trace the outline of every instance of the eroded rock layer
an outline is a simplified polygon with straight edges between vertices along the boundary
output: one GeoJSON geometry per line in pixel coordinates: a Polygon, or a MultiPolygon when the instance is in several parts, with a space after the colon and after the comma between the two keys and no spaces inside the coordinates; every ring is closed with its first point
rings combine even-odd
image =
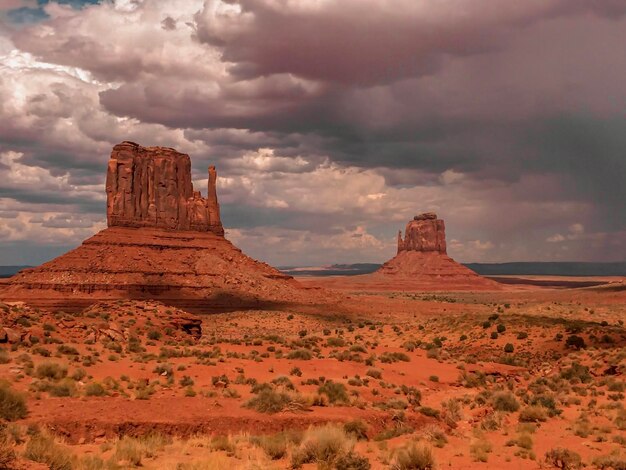
{"type": "Polygon", "coordinates": [[[240,308],[257,308],[280,303],[305,303],[311,293],[289,276],[264,263],[256,261],[244,254],[225,238],[210,232],[171,231],[155,228],[110,227],[85,240],[79,247],[38,267],[21,271],[0,292],[0,298],[6,301],[22,300],[33,306],[70,310],[81,309],[98,301],[116,299],[153,299],[191,311],[211,312],[240,308]]]}
{"type": "Polygon", "coordinates": [[[106,182],[108,226],[139,227],[155,227],[173,230],[210,231],[219,235],[224,235],[216,192],[216,172],[213,166],[208,168],[208,195],[206,199],[201,196],[199,191],[194,191],[191,179],[191,164],[189,156],[170,148],[162,147],[144,147],[132,142],[126,141],[113,147],[108,165],[106,182]]]}
{"type": "Polygon", "coordinates": [[[431,252],[446,254],[445,222],[437,217],[436,213],[428,212],[416,216],[406,225],[404,241],[400,230],[398,237],[398,246],[397,253],[404,251],[431,252]]]}
{"type": "Polygon", "coordinates": [[[390,260],[383,264],[379,270],[372,275],[382,279],[386,279],[401,290],[469,290],[497,289],[501,287],[495,282],[485,278],[459,263],[447,255],[435,252],[403,251],[390,260]]]}

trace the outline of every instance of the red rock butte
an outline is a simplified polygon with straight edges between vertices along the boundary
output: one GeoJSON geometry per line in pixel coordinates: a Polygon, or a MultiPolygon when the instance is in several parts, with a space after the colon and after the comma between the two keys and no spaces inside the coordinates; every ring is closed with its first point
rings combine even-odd
{"type": "Polygon", "coordinates": [[[406,225],[404,241],[402,238],[402,232],[399,230],[398,238],[397,254],[407,251],[423,252],[424,253],[433,252],[446,255],[445,222],[437,217],[436,213],[431,212],[415,216],[413,220],[406,225]]]}
{"type": "Polygon", "coordinates": [[[398,239],[397,255],[382,265],[380,269],[372,277],[393,278],[398,285],[408,289],[447,290],[498,289],[499,285],[494,281],[484,278],[468,268],[455,261],[447,255],[445,224],[434,212],[428,212],[416,216],[406,224],[404,240],[399,232],[398,239]]]}
{"type": "Polygon", "coordinates": [[[165,147],[143,147],[133,142],[124,142],[114,147],[109,161],[106,182],[108,227],[83,242],[79,247],[38,267],[24,270],[10,279],[0,292],[0,298],[6,301],[24,301],[33,306],[67,310],[78,310],[99,301],[115,299],[153,299],[188,310],[206,312],[246,308],[262,308],[285,303],[307,303],[311,293],[296,281],[268,265],[249,258],[224,237],[216,188],[217,174],[214,167],[208,168],[208,195],[205,199],[192,186],[190,156],[165,147]]]}
{"type": "Polygon", "coordinates": [[[114,147],[108,165],[106,184],[108,226],[165,228],[171,230],[211,232],[224,236],[216,190],[217,174],[214,165],[208,168],[208,196],[205,200],[198,191],[194,191],[191,179],[191,164],[190,157],[171,148],[157,147],[144,147],[132,142],[126,141],[114,147]]]}
{"type": "Polygon", "coordinates": [[[502,287],[496,282],[483,277],[449,257],[446,250],[445,223],[432,211],[415,216],[406,226],[404,239],[400,230],[398,237],[396,256],[385,263],[374,273],[343,278],[341,281],[331,278],[310,282],[309,285],[347,289],[381,291],[444,291],[467,290],[498,290],[502,287]]]}

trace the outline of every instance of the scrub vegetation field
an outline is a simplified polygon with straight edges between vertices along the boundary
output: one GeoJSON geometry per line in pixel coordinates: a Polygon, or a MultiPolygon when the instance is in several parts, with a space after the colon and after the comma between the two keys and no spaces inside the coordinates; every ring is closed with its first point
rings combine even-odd
{"type": "Polygon", "coordinates": [[[198,316],[155,302],[117,301],[97,304],[79,313],[52,313],[22,304],[0,304],[2,319],[0,359],[0,468],[82,470],[142,468],[175,470],[305,468],[334,469],[491,469],[588,468],[613,470],[626,469],[626,329],[626,293],[618,283],[605,286],[579,289],[531,289],[473,293],[351,292],[329,307],[304,306],[272,311],[244,311],[198,316]]]}

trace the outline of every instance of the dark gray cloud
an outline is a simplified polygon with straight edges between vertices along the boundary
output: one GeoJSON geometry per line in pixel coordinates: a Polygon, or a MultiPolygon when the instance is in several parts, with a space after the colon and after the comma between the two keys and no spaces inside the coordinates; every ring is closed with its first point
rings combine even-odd
{"type": "Polygon", "coordinates": [[[496,3],[486,0],[421,3],[413,0],[384,1],[372,0],[366,5],[357,0],[345,0],[341,2],[278,2],[266,0],[244,0],[225,2],[209,0],[196,16],[199,39],[221,48],[224,60],[231,63],[231,71],[236,77],[246,78],[283,73],[292,73],[306,78],[355,85],[368,85],[394,82],[399,79],[435,74],[449,55],[461,57],[488,52],[498,48],[514,30],[527,27],[538,21],[566,15],[590,13],[610,17],[621,17],[626,11],[624,4],[615,0],[587,2],[583,0],[556,0],[496,3]]]}
{"type": "Polygon", "coordinates": [[[464,260],[558,259],[626,259],[625,225],[626,191],[625,135],[626,58],[620,45],[626,43],[626,5],[623,1],[545,0],[495,3],[489,0],[430,2],[371,0],[319,1],[253,0],[110,2],[78,9],[49,4],[44,21],[0,32],[0,118],[0,172],[6,175],[0,187],[0,197],[25,204],[1,235],[12,243],[22,232],[28,241],[40,232],[24,232],[33,203],[55,203],[35,225],[58,230],[76,229],[75,238],[101,221],[103,172],[112,145],[122,140],[174,147],[191,154],[198,185],[204,190],[207,164],[218,164],[224,219],[234,239],[254,255],[280,263],[384,260],[393,252],[393,235],[415,211],[437,209],[448,223],[452,254],[464,260]]]}

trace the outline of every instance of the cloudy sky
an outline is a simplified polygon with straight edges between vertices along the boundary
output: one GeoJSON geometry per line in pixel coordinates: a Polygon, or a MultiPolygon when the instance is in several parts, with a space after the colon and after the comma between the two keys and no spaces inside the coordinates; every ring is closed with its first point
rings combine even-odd
{"type": "Polygon", "coordinates": [[[277,265],[317,265],[338,262],[378,262],[395,255],[395,235],[415,213],[434,210],[446,221],[450,255],[461,261],[565,260],[624,261],[626,257],[626,4],[623,0],[129,0],[47,2],[39,0],[0,0],[0,264],[36,264],[62,253],[105,226],[104,174],[111,147],[122,140],[173,147],[191,155],[196,186],[206,190],[206,165],[215,164],[221,177],[218,189],[227,236],[250,255],[277,265]]]}

